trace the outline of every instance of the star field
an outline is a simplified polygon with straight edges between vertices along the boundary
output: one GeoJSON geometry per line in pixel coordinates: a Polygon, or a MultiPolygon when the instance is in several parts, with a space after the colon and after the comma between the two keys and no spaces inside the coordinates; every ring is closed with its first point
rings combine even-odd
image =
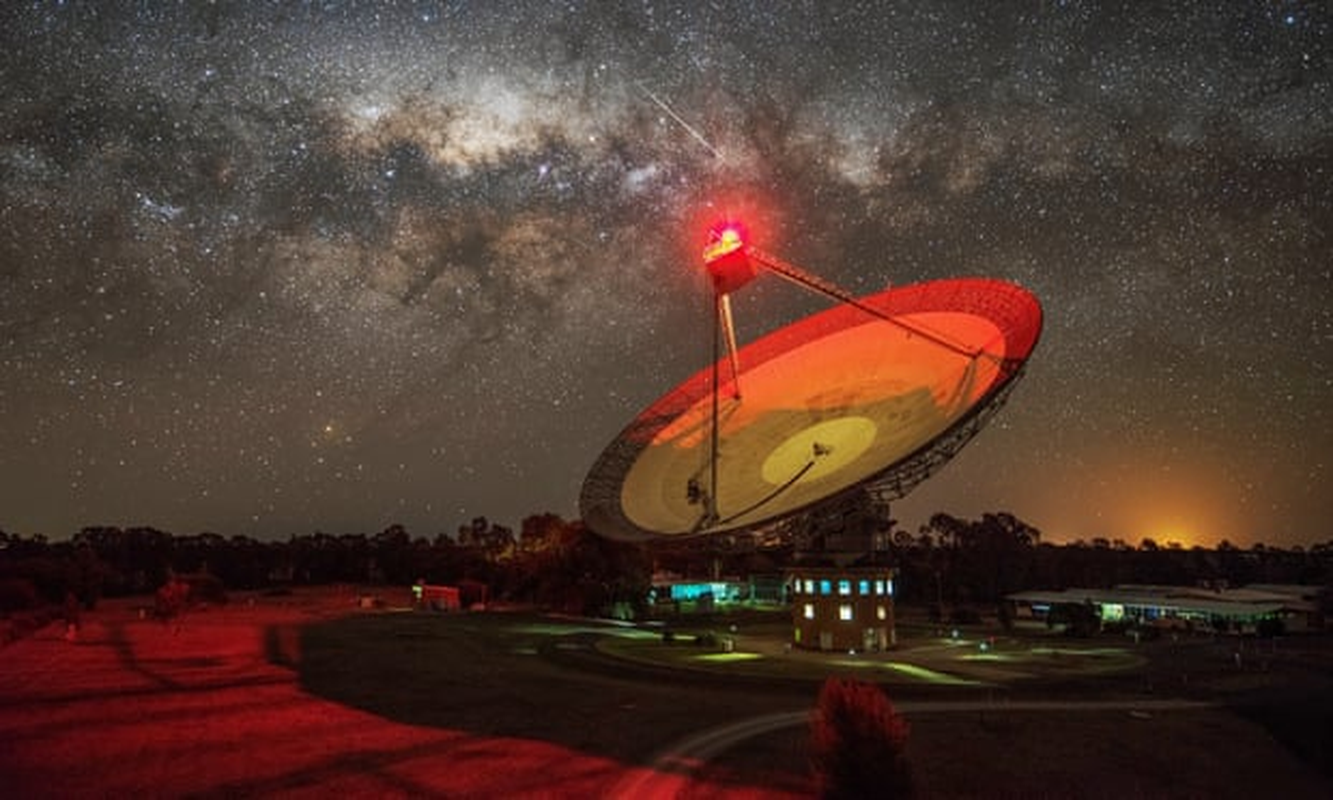
{"type": "MultiPolygon", "coordinates": [[[[764,248],[859,293],[932,278],[986,274],[1031,288],[1047,311],[1044,337],[1007,409],[947,468],[893,510],[910,529],[934,512],[1013,511],[1055,541],[1091,537],[1291,545],[1329,538],[1333,312],[1333,75],[1328,7],[1304,2],[1186,3],[1127,9],[1091,3],[307,3],[114,6],[74,2],[10,4],[0,17],[0,529],[62,537],[99,523],[275,537],[311,532],[375,532],[394,522],[428,537],[481,514],[509,524],[544,510],[572,516],[590,462],[637,412],[708,359],[708,288],[698,266],[704,225],[723,213],[744,214],[764,248]]],[[[734,299],[744,340],[824,306],[778,281],[760,281],[734,299]]]]}

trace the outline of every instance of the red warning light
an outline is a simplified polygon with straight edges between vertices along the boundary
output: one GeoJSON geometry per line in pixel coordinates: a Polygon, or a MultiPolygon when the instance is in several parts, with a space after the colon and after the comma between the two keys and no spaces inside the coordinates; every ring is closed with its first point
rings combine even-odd
{"type": "Polygon", "coordinates": [[[745,247],[746,242],[746,231],[740,223],[734,222],[727,222],[713,227],[709,232],[709,241],[704,251],[704,259],[707,264],[745,247]]]}
{"type": "Polygon", "coordinates": [[[748,255],[745,228],[740,223],[729,221],[711,227],[709,231],[709,241],[703,252],[703,259],[712,277],[715,289],[719,294],[727,294],[741,287],[758,274],[748,255]]]}

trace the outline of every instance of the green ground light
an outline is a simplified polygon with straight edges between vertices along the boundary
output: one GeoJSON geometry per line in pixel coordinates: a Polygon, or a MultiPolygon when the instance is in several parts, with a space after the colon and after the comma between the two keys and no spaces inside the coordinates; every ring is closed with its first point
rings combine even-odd
{"type": "Polygon", "coordinates": [[[692,660],[714,663],[739,662],[757,660],[763,658],[762,654],[746,652],[725,652],[721,653],[711,653],[694,656],[692,660]]]}

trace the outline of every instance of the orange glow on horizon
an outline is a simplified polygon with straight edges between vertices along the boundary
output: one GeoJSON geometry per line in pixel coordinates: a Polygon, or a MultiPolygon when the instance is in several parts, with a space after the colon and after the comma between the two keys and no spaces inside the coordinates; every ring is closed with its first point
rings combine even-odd
{"type": "Polygon", "coordinates": [[[1152,466],[1145,469],[1143,463],[1123,465],[1120,493],[1124,507],[1125,539],[1136,547],[1144,538],[1153,539],[1159,547],[1167,547],[1174,542],[1187,549],[1197,546],[1212,547],[1227,536],[1218,532],[1227,516],[1228,480],[1212,466],[1181,454],[1144,454],[1152,466]]]}
{"type": "Polygon", "coordinates": [[[1236,483],[1244,478],[1225,471],[1205,455],[1163,446],[1141,446],[1129,454],[1123,453],[1119,442],[1111,439],[1094,446],[1099,453],[1095,458],[1053,463],[1049,474],[1039,475],[1015,488],[1012,495],[1020,514],[1043,531],[1043,540],[1058,544],[1104,539],[1137,548],[1148,538],[1160,548],[1215,548],[1223,539],[1243,548],[1254,541],[1273,541],[1283,538],[1278,531],[1236,529],[1233,520],[1244,516],[1243,500],[1237,496],[1236,483]],[[1051,492],[1048,487],[1061,485],[1061,481],[1080,487],[1077,492],[1051,492]]]}
{"type": "MultiPolygon", "coordinates": [[[[1195,526],[1177,519],[1170,519],[1144,529],[1144,534],[1138,538],[1140,543],[1143,539],[1152,539],[1161,549],[1178,545],[1186,550],[1196,546],[1209,546],[1198,533],[1195,526]]],[[[1131,542],[1137,545],[1139,542],[1131,542]]]]}

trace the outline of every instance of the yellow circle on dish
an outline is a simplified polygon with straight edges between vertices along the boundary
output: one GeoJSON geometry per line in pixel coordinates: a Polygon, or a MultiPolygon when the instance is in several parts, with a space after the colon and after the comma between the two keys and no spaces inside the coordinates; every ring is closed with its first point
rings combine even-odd
{"type": "Polygon", "coordinates": [[[803,429],[785,440],[772,451],[762,465],[761,475],[766,482],[776,487],[785,484],[809,465],[809,469],[800,478],[801,482],[815,480],[837,472],[852,463],[872,446],[878,429],[874,421],[864,416],[848,416],[823,421],[803,429]]]}

